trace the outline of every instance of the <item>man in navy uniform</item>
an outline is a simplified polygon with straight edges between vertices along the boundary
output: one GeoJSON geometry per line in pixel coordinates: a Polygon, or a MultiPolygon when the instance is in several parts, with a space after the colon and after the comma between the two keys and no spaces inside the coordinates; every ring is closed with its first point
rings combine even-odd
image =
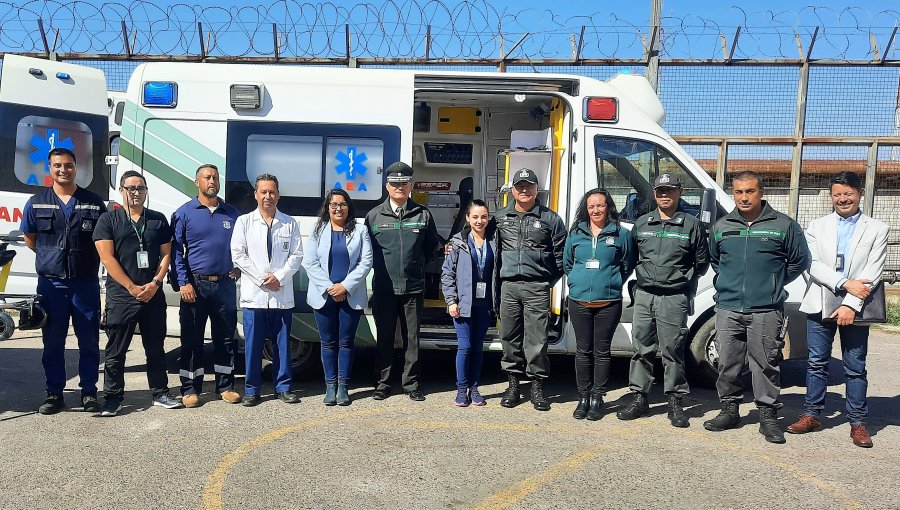
{"type": "Polygon", "coordinates": [[[220,177],[217,166],[205,163],[196,170],[195,183],[198,187],[198,195],[174,212],[171,224],[174,232],[173,264],[180,294],[181,355],[179,361],[182,401],[186,408],[199,407],[205,366],[204,341],[207,319],[211,318],[211,331],[214,350],[213,368],[215,375],[215,391],[226,402],[236,404],[242,399],[234,389],[234,335],[236,327],[236,277],[240,274],[232,263],[230,245],[234,225],[240,213],[237,209],[218,198],[220,177]]]}
{"type": "Polygon", "coordinates": [[[79,348],[79,375],[83,410],[90,412],[98,412],[97,388],[99,359],[100,289],[98,276],[100,260],[92,239],[93,231],[99,216],[107,210],[101,197],[76,185],[76,156],[71,150],[55,147],[48,155],[52,185],[31,197],[25,206],[21,228],[24,233],[24,244],[36,253],[37,293],[41,295],[41,305],[46,310],[47,321],[42,330],[44,349],[42,361],[46,377],[47,399],[39,408],[40,414],[55,414],[65,407],[63,392],[67,378],[65,367],[65,342],[71,318],[79,348]]]}

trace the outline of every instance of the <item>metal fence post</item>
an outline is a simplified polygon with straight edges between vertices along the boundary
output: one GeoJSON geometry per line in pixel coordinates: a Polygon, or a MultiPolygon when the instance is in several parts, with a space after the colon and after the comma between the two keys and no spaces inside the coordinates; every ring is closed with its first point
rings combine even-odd
{"type": "Polygon", "coordinates": [[[794,132],[795,141],[792,156],[788,209],[787,214],[793,218],[797,218],[799,209],[800,177],[800,173],[802,164],[803,140],[805,129],[807,96],[810,65],[808,59],[805,59],[801,67],[798,82],[796,113],[794,132]]]}
{"type": "Polygon", "coordinates": [[[871,143],[868,148],[866,169],[864,187],[864,193],[862,207],[865,214],[873,217],[874,208],[876,171],[877,173],[878,150],[879,145],[877,140],[871,143]]]}

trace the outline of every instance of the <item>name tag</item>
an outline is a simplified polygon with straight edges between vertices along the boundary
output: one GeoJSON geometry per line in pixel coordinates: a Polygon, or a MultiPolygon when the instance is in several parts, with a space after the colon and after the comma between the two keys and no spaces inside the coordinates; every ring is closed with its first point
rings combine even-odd
{"type": "Polygon", "coordinates": [[[476,287],[475,298],[482,299],[486,297],[487,286],[486,282],[477,282],[476,287]]]}
{"type": "Polygon", "coordinates": [[[835,262],[835,267],[833,268],[837,271],[843,271],[844,269],[844,254],[837,254],[835,262]]]}
{"type": "Polygon", "coordinates": [[[586,269],[599,269],[600,265],[600,264],[599,260],[595,259],[591,259],[591,260],[586,261],[585,265],[586,269]]]}
{"type": "Polygon", "coordinates": [[[142,269],[149,268],[149,257],[147,251],[140,251],[136,253],[137,258],[137,262],[138,268],[142,269]]]}

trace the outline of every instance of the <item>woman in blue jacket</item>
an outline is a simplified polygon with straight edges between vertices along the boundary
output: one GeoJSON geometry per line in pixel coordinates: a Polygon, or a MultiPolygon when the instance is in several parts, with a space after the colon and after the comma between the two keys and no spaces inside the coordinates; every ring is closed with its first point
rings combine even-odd
{"type": "Polygon", "coordinates": [[[568,309],[576,340],[575,367],[579,398],[573,417],[577,419],[599,420],[603,413],[603,398],[606,394],[611,362],[611,342],[622,312],[622,289],[624,283],[635,268],[637,257],[637,247],[630,231],[619,224],[619,216],[612,198],[607,189],[597,188],[587,192],[578,206],[575,221],[566,240],[564,259],[564,267],[569,288],[568,309]]]}
{"type": "Polygon", "coordinates": [[[309,238],[304,255],[303,264],[309,280],[307,302],[312,308],[321,338],[321,353],[326,385],[324,401],[326,405],[349,405],[348,383],[352,365],[354,342],[359,321],[367,301],[366,277],[372,267],[373,260],[371,244],[367,228],[357,225],[352,201],[345,190],[334,189],[327,192],[316,226],[309,238]]]}
{"type": "Polygon", "coordinates": [[[463,407],[470,405],[483,406],[486,402],[478,388],[483,356],[483,344],[489,325],[493,322],[495,299],[498,295],[496,284],[496,243],[494,236],[496,225],[490,217],[486,202],[476,199],[471,202],[466,213],[467,225],[451,239],[451,250],[444,261],[441,280],[444,296],[457,333],[458,345],[456,361],[457,383],[458,392],[454,402],[456,406],[463,407]]]}

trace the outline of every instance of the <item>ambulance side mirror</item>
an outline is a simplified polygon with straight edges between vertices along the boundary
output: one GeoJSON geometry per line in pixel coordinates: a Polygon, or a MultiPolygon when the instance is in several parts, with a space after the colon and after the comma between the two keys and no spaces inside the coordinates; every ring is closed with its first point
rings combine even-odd
{"type": "Polygon", "coordinates": [[[717,220],[718,207],[715,190],[711,188],[707,188],[703,190],[699,218],[706,228],[710,228],[717,220]]]}

